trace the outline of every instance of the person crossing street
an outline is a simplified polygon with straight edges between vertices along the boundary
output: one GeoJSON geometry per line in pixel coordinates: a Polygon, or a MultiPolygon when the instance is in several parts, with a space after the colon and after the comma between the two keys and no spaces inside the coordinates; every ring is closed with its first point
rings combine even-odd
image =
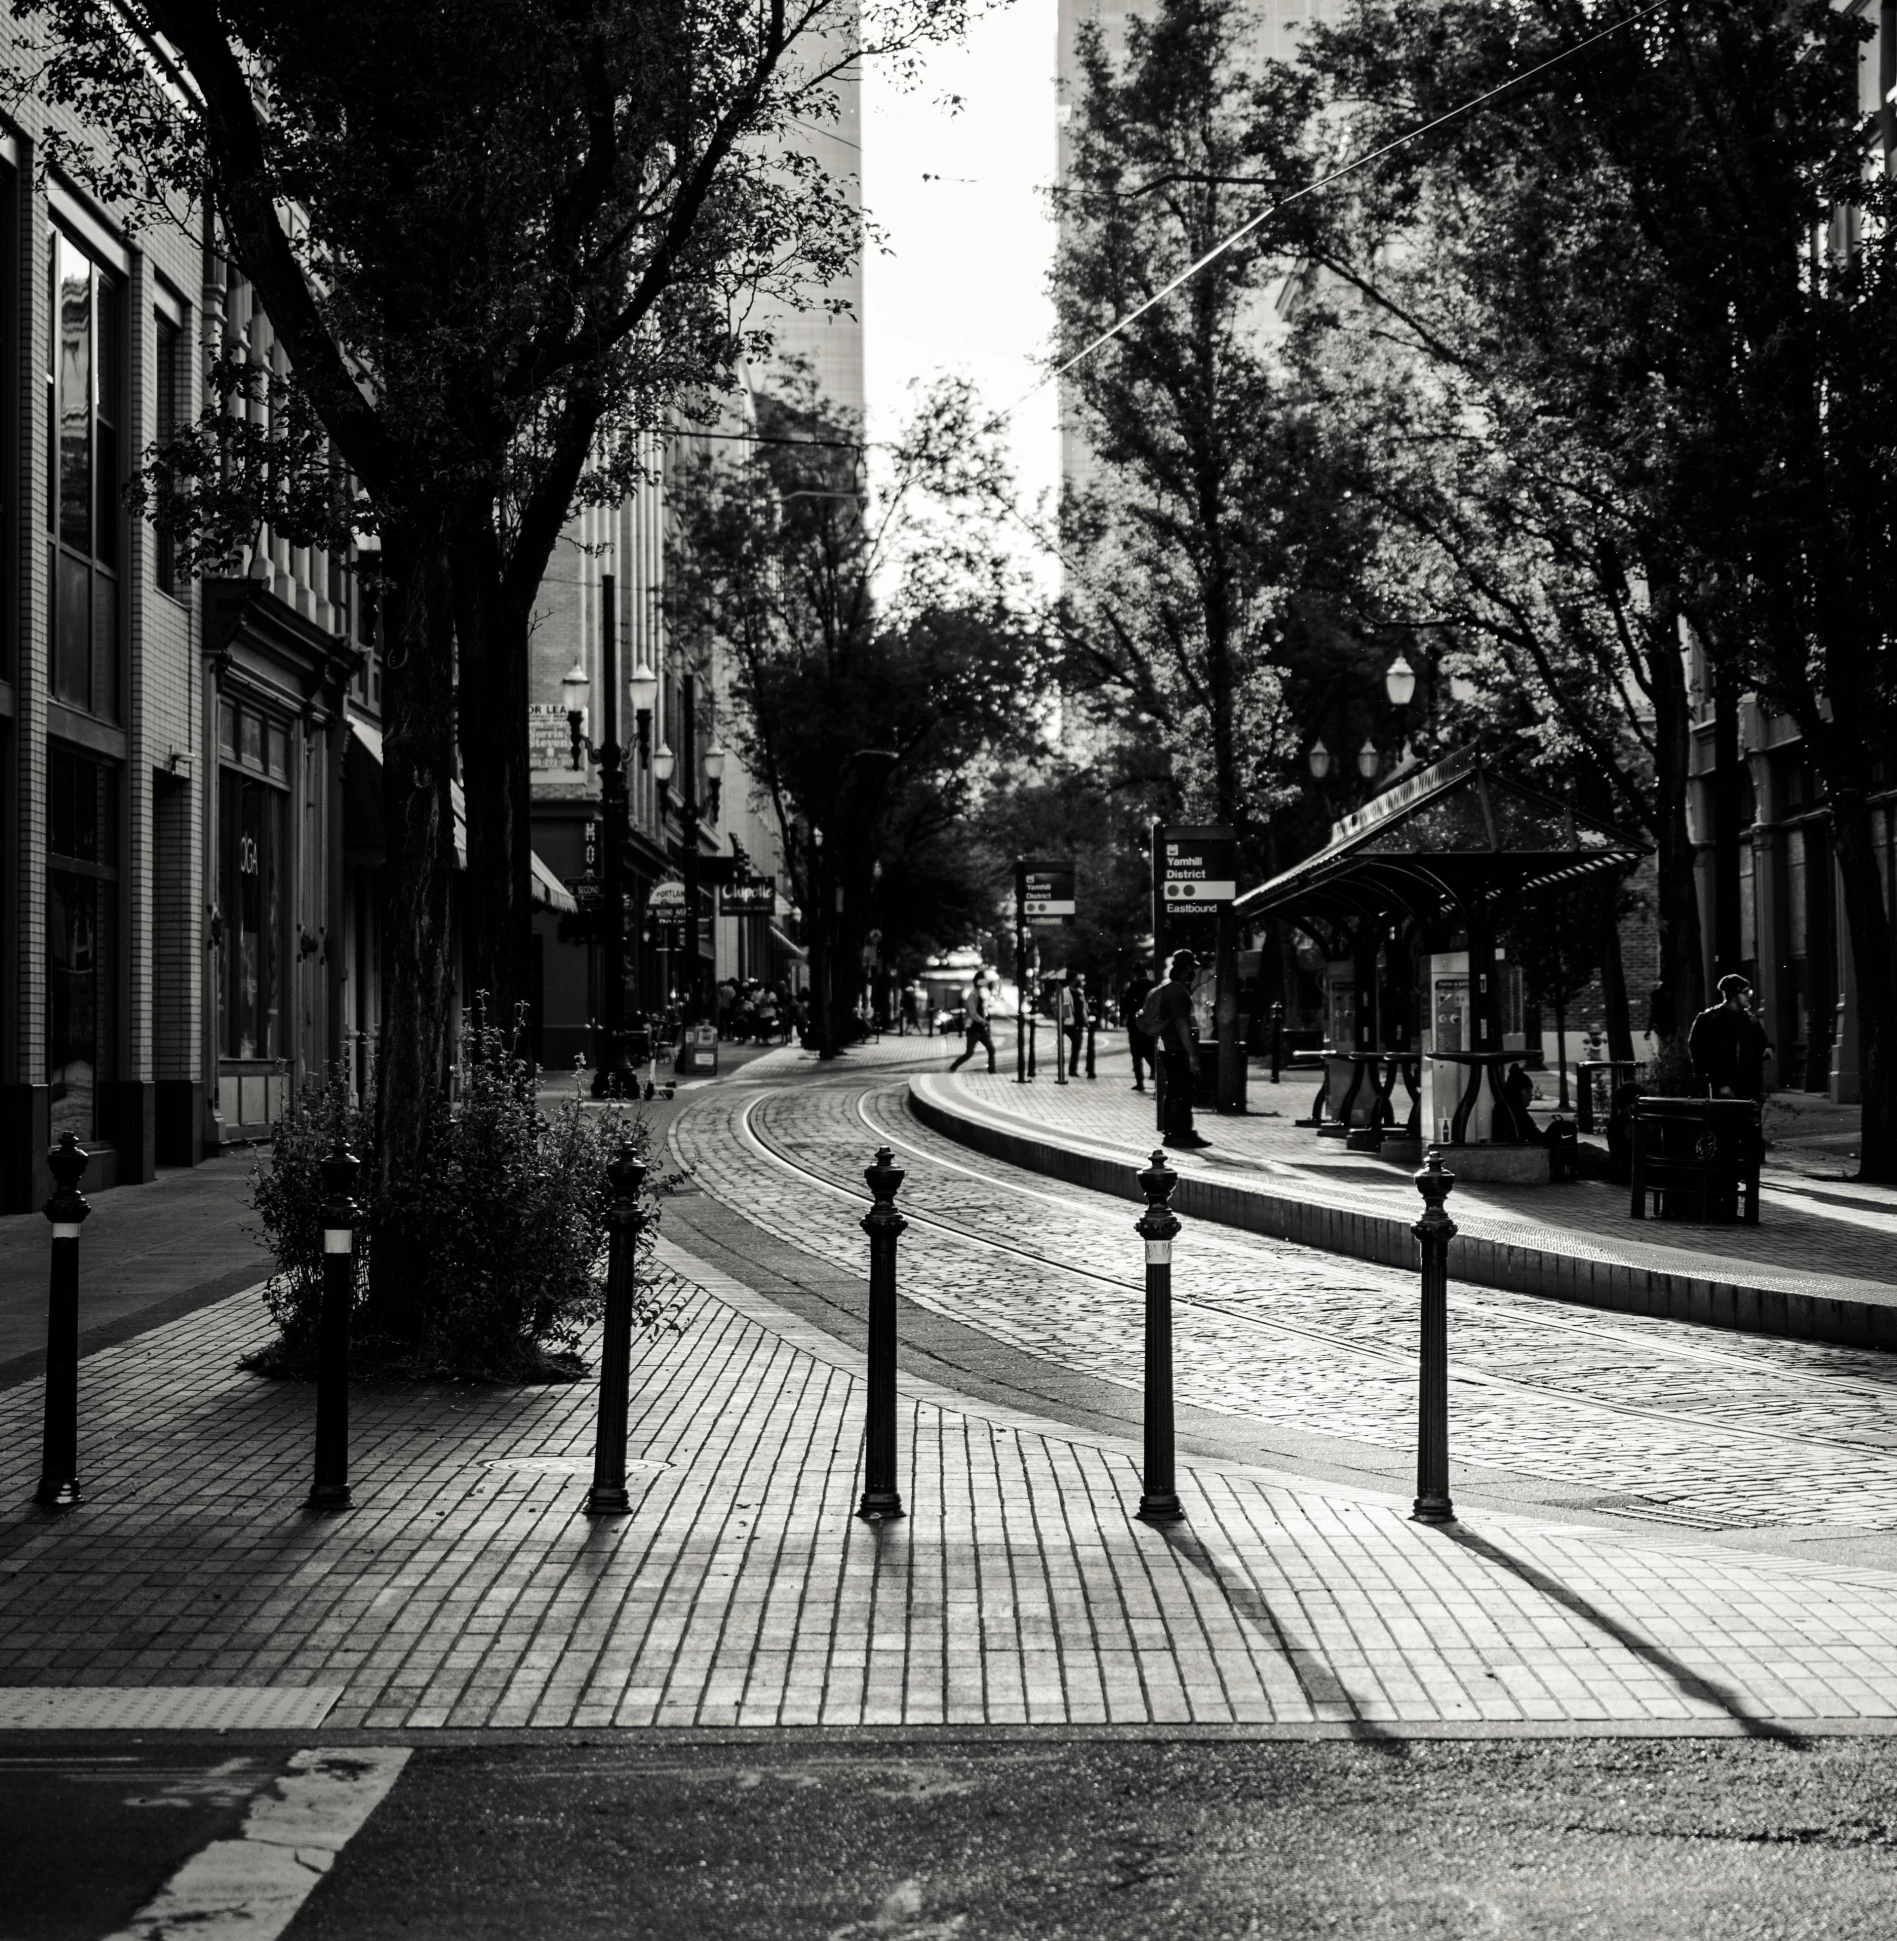
{"type": "Polygon", "coordinates": [[[965,1014],[964,1026],[965,1049],[948,1067],[952,1073],[973,1056],[978,1047],[985,1047],[987,1054],[987,1071],[992,1074],[997,1070],[995,1045],[992,1037],[987,986],[979,971],[972,979],[964,994],[965,1014]]]}

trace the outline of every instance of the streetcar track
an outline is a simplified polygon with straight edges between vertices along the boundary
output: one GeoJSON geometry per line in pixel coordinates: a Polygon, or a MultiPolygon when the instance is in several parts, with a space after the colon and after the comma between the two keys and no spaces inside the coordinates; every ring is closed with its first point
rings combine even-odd
{"type": "MultiPolygon", "coordinates": [[[[1622,1403],[1553,1385],[1478,1370],[1454,1369],[1450,1379],[1464,1386],[1533,1401],[1557,1400],[1563,1406],[1617,1420],[1700,1431],[1715,1430],[1761,1446],[1792,1450],[1802,1445],[1889,1460],[1897,1451],[1878,1441],[1752,1426],[1722,1413],[1673,1411],[1639,1403],[1622,1403]]],[[[1268,1334],[1274,1334],[1380,1367],[1409,1367],[1414,1359],[1407,1352],[1366,1344],[1324,1329],[1263,1317],[1212,1298],[1175,1295],[1181,1303],[1268,1334]]],[[[1549,1328],[1617,1346],[1670,1354],[1682,1362],[1704,1361],[1744,1373],[1758,1373],[1754,1363],[1691,1344],[1640,1341],[1583,1323],[1511,1313],[1494,1305],[1457,1299],[1453,1305],[1524,1328],[1549,1328]]],[[[985,1250],[1084,1278],[1134,1297],[1143,1293],[1143,1280],[1124,1278],[970,1230],[949,1217],[907,1205],[903,1217],[985,1250]]],[[[742,1103],[736,1115],[740,1137],[759,1157],[854,1203],[868,1204],[873,1196],[797,1157],[754,1123],[754,1109],[773,1095],[760,1091],[742,1103]]],[[[872,1122],[865,1108],[872,1093],[866,1088],[853,1102],[856,1116],[880,1143],[896,1143],[925,1163],[961,1172],[987,1186],[1079,1214],[1089,1210],[1070,1198],[1015,1183],[939,1155],[872,1122]]],[[[1814,1386],[1825,1378],[1793,1369],[1772,1372],[1814,1386]]],[[[1881,1390],[1866,1399],[1884,1400],[1881,1390]]]]}

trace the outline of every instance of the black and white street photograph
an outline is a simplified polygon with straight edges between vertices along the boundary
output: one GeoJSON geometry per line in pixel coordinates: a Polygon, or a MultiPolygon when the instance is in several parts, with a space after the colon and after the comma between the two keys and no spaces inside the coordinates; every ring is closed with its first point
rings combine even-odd
{"type": "Polygon", "coordinates": [[[1897,1941],[1897,0],[0,0],[0,1941],[1897,1941]]]}

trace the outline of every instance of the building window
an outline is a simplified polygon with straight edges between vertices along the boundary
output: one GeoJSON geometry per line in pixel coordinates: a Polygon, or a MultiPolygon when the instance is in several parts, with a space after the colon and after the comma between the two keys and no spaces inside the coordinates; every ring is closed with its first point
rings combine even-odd
{"type": "MultiPolygon", "coordinates": [[[[184,333],[180,325],[161,313],[155,317],[156,385],[154,428],[157,443],[162,447],[178,435],[187,401],[183,357],[184,333]]],[[[175,594],[179,589],[175,539],[168,523],[160,523],[154,531],[154,554],[155,584],[162,590],[175,594]]]]}
{"type": "Polygon", "coordinates": [[[51,686],[54,696],[65,705],[111,720],[119,717],[119,574],[122,528],[120,438],[123,390],[121,286],[64,233],[54,229],[50,242],[51,359],[46,375],[49,436],[48,518],[52,598],[51,686]]]}
{"type": "Polygon", "coordinates": [[[80,1138],[110,1136],[114,1126],[109,1082],[114,1072],[118,874],[118,779],[115,769],[53,744],[48,750],[47,978],[47,1074],[53,1137],[71,1129],[80,1138]]]}
{"type": "Polygon", "coordinates": [[[273,1059],[282,1056],[285,946],[283,936],[287,862],[289,735],[287,726],[251,708],[229,701],[220,703],[219,853],[220,907],[222,918],[222,1052],[230,1058],[273,1059]]]}

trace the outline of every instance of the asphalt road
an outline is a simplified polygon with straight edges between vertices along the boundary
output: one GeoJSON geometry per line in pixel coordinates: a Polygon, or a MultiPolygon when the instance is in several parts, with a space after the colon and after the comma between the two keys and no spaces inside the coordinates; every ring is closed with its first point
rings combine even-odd
{"type": "Polygon", "coordinates": [[[717,1941],[1013,1941],[1205,1941],[1235,1936],[1748,1938],[1892,1936],[1897,1930],[1897,1746],[1887,1741],[1653,1740],[1314,1743],[1087,1741],[1045,1732],[1029,1740],[918,1745],[784,1734],[761,1744],[423,1748],[292,1924],[291,1941],[594,1935],[717,1941]]]}

